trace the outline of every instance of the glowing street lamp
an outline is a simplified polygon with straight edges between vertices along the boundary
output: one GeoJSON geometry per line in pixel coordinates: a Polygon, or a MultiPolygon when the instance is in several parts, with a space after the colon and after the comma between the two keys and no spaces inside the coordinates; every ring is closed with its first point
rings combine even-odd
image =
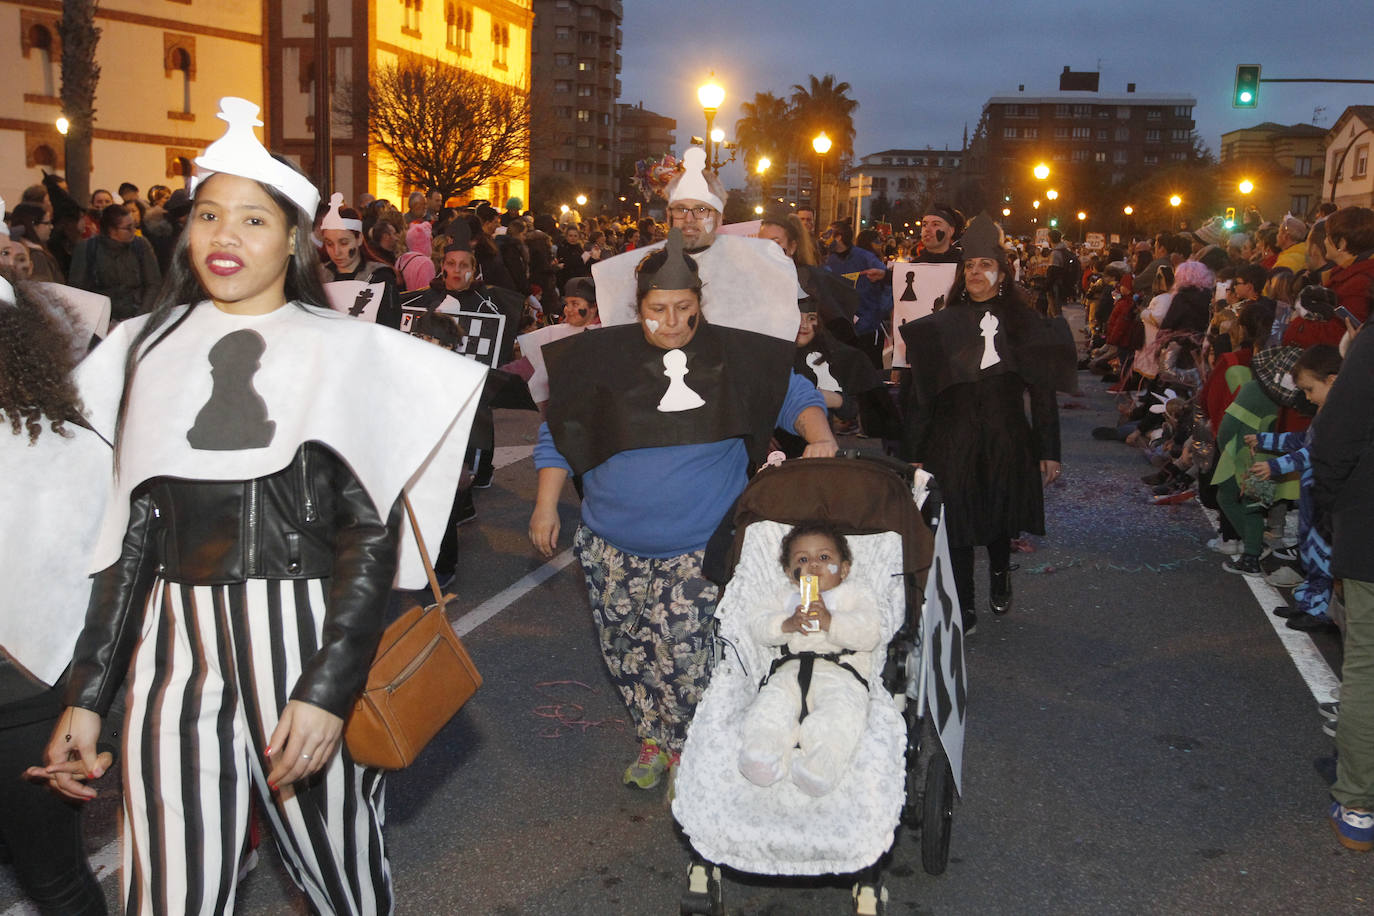
{"type": "Polygon", "coordinates": [[[1032,201],[1032,207],[1037,210],[1041,207],[1041,202],[1037,199],[1032,201]]]}
{"type": "Polygon", "coordinates": [[[1047,199],[1053,201],[1058,199],[1059,193],[1054,189],[1049,189],[1045,195],[1047,199]]]}
{"type": "Polygon", "coordinates": [[[706,125],[706,141],[705,146],[706,158],[708,167],[713,167],[713,155],[712,142],[718,143],[724,138],[723,131],[717,140],[713,127],[715,116],[725,98],[725,89],[717,84],[712,70],[707,82],[699,87],[697,91],[698,99],[703,109],[706,125]]]}
{"type": "Polygon", "coordinates": [[[1254,183],[1247,178],[1240,181],[1238,185],[1238,189],[1241,194],[1248,195],[1254,190],[1254,183]]]}
{"type": "Polygon", "coordinates": [[[65,116],[59,116],[55,122],[55,127],[61,135],[66,136],[70,127],[70,123],[65,116]]]}
{"type": "Polygon", "coordinates": [[[756,172],[761,175],[765,173],[771,166],[771,160],[765,156],[759,158],[756,164],[756,172]]]}
{"type": "Polygon", "coordinates": [[[1133,214],[1134,210],[1133,206],[1129,205],[1124,205],[1123,212],[1127,217],[1133,214]]]}
{"type": "Polygon", "coordinates": [[[1003,207],[1002,212],[1003,217],[1008,217],[1012,214],[1010,208],[1003,207]]]}
{"type": "Polygon", "coordinates": [[[1045,180],[1049,177],[1050,171],[1049,166],[1042,162],[1036,165],[1033,170],[1034,177],[1039,180],[1045,180]]]}
{"type": "Polygon", "coordinates": [[[824,174],[824,157],[832,147],[832,142],[825,132],[821,131],[812,139],[812,145],[819,158],[819,169],[817,185],[817,193],[823,200],[824,174]]]}
{"type": "Polygon", "coordinates": [[[754,211],[756,215],[762,215],[764,212],[764,208],[761,204],[755,206],[754,211]]]}
{"type": "Polygon", "coordinates": [[[586,206],[588,199],[585,194],[578,194],[575,199],[578,206],[586,206]]]}
{"type": "Polygon", "coordinates": [[[1181,205],[1182,199],[1179,195],[1175,194],[1170,196],[1169,201],[1170,206],[1176,208],[1181,205]]]}
{"type": "Polygon", "coordinates": [[[565,214],[569,212],[570,208],[567,204],[560,204],[560,213],[565,214]]]}
{"type": "Polygon", "coordinates": [[[1078,211],[1077,215],[1077,219],[1081,222],[1086,220],[1087,216],[1086,212],[1082,211],[1078,211]]]}

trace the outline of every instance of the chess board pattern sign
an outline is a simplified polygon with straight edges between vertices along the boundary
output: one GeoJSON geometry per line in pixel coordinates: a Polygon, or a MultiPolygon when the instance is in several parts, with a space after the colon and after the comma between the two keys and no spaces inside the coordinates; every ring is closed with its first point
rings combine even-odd
{"type": "Polygon", "coordinates": [[[943,305],[943,301],[954,281],[958,265],[953,263],[914,263],[898,262],[893,265],[893,344],[892,367],[897,368],[909,367],[904,341],[898,330],[903,324],[931,314],[943,305]]]}
{"type": "Polygon", "coordinates": [[[365,321],[375,322],[385,290],[385,283],[368,283],[357,280],[341,280],[324,283],[324,289],[330,305],[334,310],[365,321]]]}

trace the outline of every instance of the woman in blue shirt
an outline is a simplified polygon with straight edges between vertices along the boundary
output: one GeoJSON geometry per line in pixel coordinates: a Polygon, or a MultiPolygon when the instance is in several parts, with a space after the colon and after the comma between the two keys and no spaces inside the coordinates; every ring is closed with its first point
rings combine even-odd
{"type": "Polygon", "coordinates": [[[774,425],[792,429],[808,441],[805,456],[831,456],[837,451],[820,395],[811,383],[791,373],[793,342],[706,323],[701,312],[701,284],[694,259],[682,253],[681,233],[674,229],[667,247],[648,256],[637,270],[637,323],[594,330],[544,348],[550,376],[550,404],[534,455],[539,477],[530,540],[545,557],[554,553],[559,535],[558,500],[569,473],[580,474],[583,485],[582,519],[572,545],[583,569],[604,660],[631,713],[642,747],[624,775],[626,785],[652,789],[677,762],[696,703],[709,677],[710,647],[707,626],[717,602],[717,587],[702,575],[705,546],[747,482],[747,469],[761,461],[774,425]]]}

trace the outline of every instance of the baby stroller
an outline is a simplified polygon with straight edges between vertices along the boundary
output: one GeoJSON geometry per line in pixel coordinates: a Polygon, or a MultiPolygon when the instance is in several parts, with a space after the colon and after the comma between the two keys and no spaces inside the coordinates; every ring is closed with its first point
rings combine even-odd
{"type": "Polygon", "coordinates": [[[733,572],[716,610],[721,655],[694,716],[677,772],[672,810],[694,850],[681,913],[724,914],[720,866],[758,874],[793,876],[855,873],[855,912],[874,915],[886,911],[881,868],[901,823],[920,831],[923,868],[936,876],[947,866],[954,797],[960,774],[965,710],[962,626],[954,591],[938,493],[931,475],[888,457],[850,452],[836,458],[795,460],[761,470],[742,494],[734,515],[735,537],[729,565],[733,572]],[[854,557],[850,577],[862,581],[882,604],[886,665],[869,680],[868,723],[855,756],[834,791],[818,798],[807,795],[786,779],[766,788],[754,785],[739,772],[740,723],[777,650],[752,641],[747,623],[750,613],[773,604],[787,579],[777,559],[784,534],[796,522],[826,520],[846,536],[854,557]]]}

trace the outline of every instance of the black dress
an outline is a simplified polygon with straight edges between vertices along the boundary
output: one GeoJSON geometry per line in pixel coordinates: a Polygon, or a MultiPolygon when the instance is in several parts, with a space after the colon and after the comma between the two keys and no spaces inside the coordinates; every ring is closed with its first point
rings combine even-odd
{"type": "Polygon", "coordinates": [[[902,458],[921,464],[936,477],[944,502],[950,547],[983,545],[1024,532],[1044,534],[1044,513],[1039,461],[1060,459],[1059,422],[1054,380],[1057,363],[1073,359],[1073,338],[1063,339],[1062,319],[1046,320],[1021,303],[1001,296],[980,304],[965,300],[901,328],[913,369],[904,420],[902,458]],[[981,323],[989,313],[998,320],[992,341],[999,361],[981,369],[986,343],[981,323]],[[1025,413],[1029,393],[1030,417],[1025,413]]]}

